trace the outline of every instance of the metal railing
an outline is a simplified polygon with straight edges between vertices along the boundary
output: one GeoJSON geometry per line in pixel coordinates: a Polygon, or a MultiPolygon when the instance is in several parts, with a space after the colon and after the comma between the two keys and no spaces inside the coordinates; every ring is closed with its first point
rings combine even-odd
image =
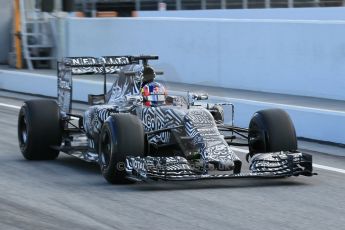
{"type": "Polygon", "coordinates": [[[305,7],[313,7],[336,6],[345,6],[345,0],[158,0],[154,1],[150,0],[135,0],[135,9],[139,11],[140,10],[157,10],[161,9],[174,10],[195,10],[199,9],[203,10],[208,9],[235,9],[241,8],[245,9],[250,8],[282,8],[305,7]],[[162,2],[164,4],[162,8],[161,6],[162,2]]]}
{"type": "Polygon", "coordinates": [[[89,10],[96,10],[99,8],[103,9],[115,7],[120,7],[121,9],[130,8],[137,11],[148,10],[195,10],[218,9],[236,9],[259,8],[282,8],[305,7],[320,7],[341,6],[345,6],[345,0],[74,0],[81,9],[89,8],[89,10]]]}

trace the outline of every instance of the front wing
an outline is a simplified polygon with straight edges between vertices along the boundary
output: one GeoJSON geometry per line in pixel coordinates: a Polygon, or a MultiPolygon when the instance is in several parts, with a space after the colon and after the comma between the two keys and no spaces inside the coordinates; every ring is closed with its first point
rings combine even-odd
{"type": "Polygon", "coordinates": [[[281,152],[277,153],[271,153],[259,154],[251,160],[250,169],[249,173],[239,173],[219,174],[219,171],[206,171],[197,169],[192,165],[185,158],[177,156],[175,157],[152,157],[148,156],[143,158],[137,157],[127,157],[126,162],[126,172],[129,179],[136,181],[161,180],[172,181],[198,180],[217,179],[257,178],[277,178],[303,175],[306,176],[311,176],[315,174],[312,171],[312,157],[311,155],[298,152],[294,153],[288,152],[281,152]]]}

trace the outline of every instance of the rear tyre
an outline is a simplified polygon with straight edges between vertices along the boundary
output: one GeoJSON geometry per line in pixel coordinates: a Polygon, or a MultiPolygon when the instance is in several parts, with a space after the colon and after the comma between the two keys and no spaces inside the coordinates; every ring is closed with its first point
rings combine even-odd
{"type": "Polygon", "coordinates": [[[297,151],[297,141],[295,129],[292,121],[288,114],[284,110],[278,109],[268,109],[266,110],[261,110],[255,113],[252,118],[249,125],[249,132],[248,136],[249,150],[251,156],[257,153],[277,152],[282,151],[297,151]]]}
{"type": "Polygon", "coordinates": [[[53,148],[61,146],[62,134],[62,130],[60,120],[60,113],[59,108],[56,102],[52,100],[29,100],[31,101],[26,101],[20,110],[18,118],[18,137],[20,149],[24,157],[28,160],[52,160],[58,157],[59,151],[53,148]]]}
{"type": "Polygon", "coordinates": [[[144,132],[142,123],[136,116],[129,114],[115,114],[108,118],[103,124],[99,140],[99,162],[102,174],[107,181],[112,184],[120,184],[132,182],[126,178],[126,173],[125,168],[127,156],[135,156],[143,157],[145,149],[144,132]]]}

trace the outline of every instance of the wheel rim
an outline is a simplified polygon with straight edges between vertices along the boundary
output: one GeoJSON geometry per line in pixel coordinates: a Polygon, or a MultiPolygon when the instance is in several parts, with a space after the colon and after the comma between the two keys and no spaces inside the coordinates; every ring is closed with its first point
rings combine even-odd
{"type": "Polygon", "coordinates": [[[251,153],[263,153],[267,150],[265,138],[265,130],[260,129],[257,125],[255,125],[251,127],[249,132],[248,135],[248,139],[249,149],[251,153]]]}
{"type": "Polygon", "coordinates": [[[102,136],[101,141],[100,161],[102,167],[108,167],[110,161],[111,151],[111,142],[110,137],[108,132],[104,132],[102,136]]]}
{"type": "Polygon", "coordinates": [[[27,122],[26,121],[24,117],[23,117],[21,122],[20,129],[20,135],[22,144],[25,145],[27,144],[28,136],[27,122]]]}

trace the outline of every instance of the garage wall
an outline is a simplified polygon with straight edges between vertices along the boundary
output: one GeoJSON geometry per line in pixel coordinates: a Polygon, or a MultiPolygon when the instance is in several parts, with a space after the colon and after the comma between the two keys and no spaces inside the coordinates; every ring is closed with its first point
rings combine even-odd
{"type": "Polygon", "coordinates": [[[91,19],[67,18],[66,51],[67,56],[92,56],[134,54],[156,54],[160,56],[158,67],[165,70],[167,81],[217,86],[250,90],[328,98],[345,100],[345,22],[335,21],[300,21],[266,20],[192,19],[115,19],[91,19]]]}

